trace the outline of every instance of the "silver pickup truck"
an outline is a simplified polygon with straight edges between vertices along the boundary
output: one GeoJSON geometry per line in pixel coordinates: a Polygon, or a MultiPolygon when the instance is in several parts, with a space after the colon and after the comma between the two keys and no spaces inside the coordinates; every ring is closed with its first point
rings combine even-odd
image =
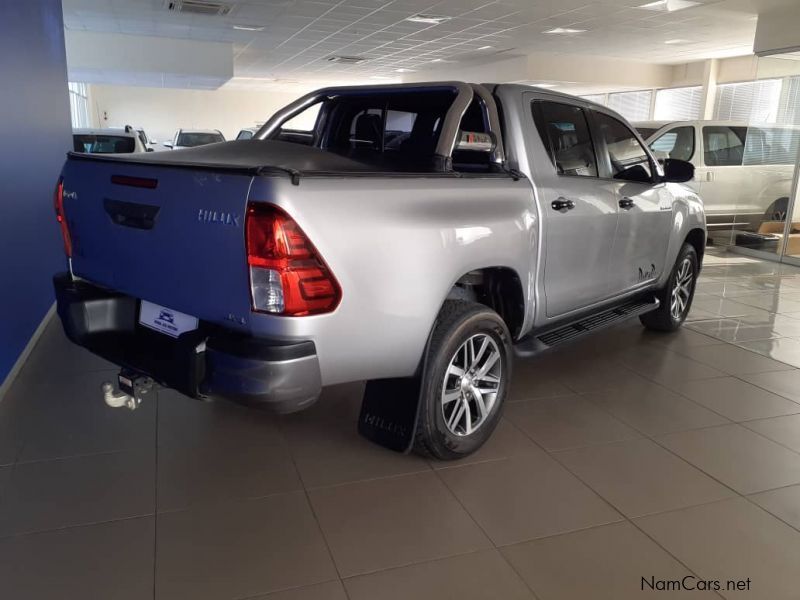
{"type": "Polygon", "coordinates": [[[226,398],[287,412],[313,405],[324,386],[367,379],[359,426],[363,435],[397,450],[413,449],[443,459],[461,458],[481,447],[497,424],[510,381],[513,355],[532,356],[635,315],[650,329],[668,332],[680,327],[690,308],[706,240],[703,206],[696,194],[682,184],[693,177],[692,166],[676,159],[659,163],[624,119],[609,109],[577,98],[527,86],[440,82],[436,83],[330,88],[313,92],[275,114],[251,139],[171,152],[123,156],[69,154],[56,190],[55,205],[69,267],[54,278],[60,318],[70,339],[121,366],[118,391],[106,385],[107,403],[135,407],[151,380],[197,398],[226,398]],[[316,124],[308,132],[291,125],[301,116],[316,124]]]}

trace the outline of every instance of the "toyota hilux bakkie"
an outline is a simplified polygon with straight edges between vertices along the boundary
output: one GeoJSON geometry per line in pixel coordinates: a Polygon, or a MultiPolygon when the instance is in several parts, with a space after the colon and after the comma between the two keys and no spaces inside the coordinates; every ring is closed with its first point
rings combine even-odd
{"type": "Polygon", "coordinates": [[[443,459],[461,458],[477,449],[496,427],[509,386],[514,355],[529,357],[637,315],[650,330],[672,331],[682,324],[690,307],[707,239],[703,207],[697,195],[681,183],[693,178],[693,166],[678,160],[657,160],[624,118],[607,108],[575,97],[521,85],[439,82],[321,89],[278,111],[252,138],[173,152],[120,156],[70,153],[56,188],[55,205],[69,266],[54,278],[59,314],[69,339],[120,366],[119,392],[105,386],[109,404],[135,406],[150,380],[196,398],[225,398],[289,413],[313,405],[324,386],[367,380],[359,425],[362,434],[397,450],[412,449],[443,459]],[[283,126],[301,114],[316,115],[311,131],[283,126]]]}

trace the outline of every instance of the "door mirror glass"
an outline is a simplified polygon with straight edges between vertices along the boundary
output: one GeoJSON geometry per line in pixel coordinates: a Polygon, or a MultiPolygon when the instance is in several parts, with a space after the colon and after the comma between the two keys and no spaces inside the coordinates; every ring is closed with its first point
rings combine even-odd
{"type": "Polygon", "coordinates": [[[693,179],[695,170],[694,165],[686,161],[675,159],[666,159],[663,164],[664,172],[663,182],[682,183],[687,182],[693,179]]]}

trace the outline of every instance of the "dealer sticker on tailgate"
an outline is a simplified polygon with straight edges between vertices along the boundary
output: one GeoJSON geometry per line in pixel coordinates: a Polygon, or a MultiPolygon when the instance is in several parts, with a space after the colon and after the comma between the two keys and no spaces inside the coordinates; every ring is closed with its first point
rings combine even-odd
{"type": "Polygon", "coordinates": [[[139,320],[140,324],[154,330],[176,338],[186,332],[195,330],[198,326],[198,318],[185,314],[175,310],[164,307],[142,300],[141,304],[139,320]]]}

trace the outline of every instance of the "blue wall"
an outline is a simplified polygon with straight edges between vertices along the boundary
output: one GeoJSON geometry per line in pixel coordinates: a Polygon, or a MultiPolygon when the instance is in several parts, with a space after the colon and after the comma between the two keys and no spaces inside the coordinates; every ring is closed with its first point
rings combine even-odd
{"type": "Polygon", "coordinates": [[[53,192],[65,155],[71,145],[71,129],[61,0],[0,0],[0,125],[2,132],[0,147],[0,384],[4,380],[53,301],[51,277],[55,271],[65,269],[60,236],[52,207],[53,192]]]}

